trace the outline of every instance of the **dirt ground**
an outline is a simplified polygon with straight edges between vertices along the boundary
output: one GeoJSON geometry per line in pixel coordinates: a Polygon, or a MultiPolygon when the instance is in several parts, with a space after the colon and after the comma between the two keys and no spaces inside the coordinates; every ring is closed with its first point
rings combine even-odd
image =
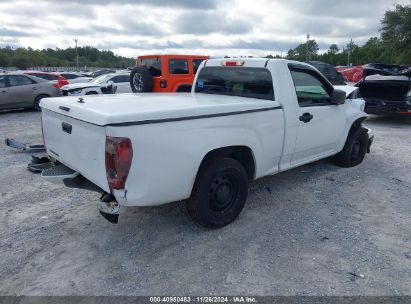
{"type": "Polygon", "coordinates": [[[50,184],[25,169],[31,155],[16,152],[4,145],[3,139],[7,137],[38,143],[41,137],[40,113],[27,111],[0,112],[0,277],[0,295],[274,295],[411,295],[411,119],[370,118],[366,124],[375,131],[375,141],[371,152],[359,167],[348,169],[342,169],[325,160],[308,165],[258,181],[252,185],[245,209],[234,223],[220,230],[206,230],[192,223],[181,202],[154,208],[130,208],[126,214],[122,214],[118,225],[111,225],[99,215],[95,206],[98,195],[91,192],[70,190],[61,185],[50,184]]]}

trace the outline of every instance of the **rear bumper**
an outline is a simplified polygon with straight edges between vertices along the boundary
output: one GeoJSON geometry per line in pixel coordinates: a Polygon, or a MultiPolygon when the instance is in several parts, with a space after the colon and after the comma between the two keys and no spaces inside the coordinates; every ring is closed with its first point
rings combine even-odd
{"type": "Polygon", "coordinates": [[[117,201],[114,195],[105,191],[75,171],[62,164],[59,164],[43,171],[41,175],[43,179],[55,183],[63,182],[66,187],[76,189],[80,189],[92,191],[96,192],[101,194],[100,199],[97,203],[97,207],[103,217],[112,223],[117,223],[120,210],[120,205],[117,201]]]}
{"type": "Polygon", "coordinates": [[[367,153],[370,153],[372,142],[373,144],[374,138],[374,134],[372,130],[373,129],[368,128],[365,127],[366,130],[367,128],[368,137],[367,153]]]}
{"type": "Polygon", "coordinates": [[[380,100],[366,100],[365,111],[367,114],[382,115],[404,115],[411,114],[411,105],[410,103],[405,101],[401,102],[395,102],[380,100]]]}

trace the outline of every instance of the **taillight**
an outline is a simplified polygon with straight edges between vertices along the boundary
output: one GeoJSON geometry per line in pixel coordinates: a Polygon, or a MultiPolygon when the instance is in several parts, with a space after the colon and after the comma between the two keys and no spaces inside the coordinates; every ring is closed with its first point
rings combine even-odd
{"type": "Polygon", "coordinates": [[[113,137],[106,137],[105,154],[106,172],[109,188],[118,190],[120,189],[124,189],[126,180],[128,176],[131,165],[133,154],[131,141],[129,138],[113,137]]]}
{"type": "Polygon", "coordinates": [[[160,83],[160,87],[163,88],[167,88],[167,80],[161,80],[160,83]]]}
{"type": "Polygon", "coordinates": [[[69,82],[65,79],[60,79],[59,82],[59,86],[62,87],[69,84],[69,82]]]}
{"type": "Polygon", "coordinates": [[[60,87],[59,83],[56,83],[52,85],[54,87],[58,89],[60,88],[60,87]]]}

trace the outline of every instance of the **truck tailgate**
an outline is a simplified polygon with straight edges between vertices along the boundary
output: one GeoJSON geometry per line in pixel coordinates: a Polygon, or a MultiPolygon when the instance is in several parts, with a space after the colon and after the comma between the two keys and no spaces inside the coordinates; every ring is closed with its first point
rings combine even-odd
{"type": "Polygon", "coordinates": [[[96,125],[72,118],[43,108],[42,117],[43,134],[46,147],[47,153],[68,167],[76,171],[95,184],[106,191],[109,191],[108,183],[106,178],[105,165],[105,127],[96,125]]]}

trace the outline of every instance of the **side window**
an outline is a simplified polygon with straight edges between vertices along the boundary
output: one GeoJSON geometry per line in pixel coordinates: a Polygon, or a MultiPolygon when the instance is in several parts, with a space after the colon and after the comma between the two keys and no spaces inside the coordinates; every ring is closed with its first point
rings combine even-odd
{"type": "Polygon", "coordinates": [[[169,70],[170,74],[187,74],[189,73],[188,66],[188,60],[184,59],[170,59],[169,62],[169,70]]]}
{"type": "Polygon", "coordinates": [[[5,76],[0,76],[0,88],[5,88],[6,87],[5,76]]]}
{"type": "Polygon", "coordinates": [[[125,83],[129,83],[130,81],[130,76],[128,75],[121,75],[123,76],[119,76],[121,77],[120,82],[125,83]]]}
{"type": "Polygon", "coordinates": [[[53,81],[53,80],[57,80],[57,76],[50,74],[46,74],[46,79],[53,81]]]}
{"type": "Polygon", "coordinates": [[[77,75],[73,74],[63,74],[65,75],[61,75],[68,80],[74,79],[78,77],[77,75]]]}
{"type": "Polygon", "coordinates": [[[297,95],[299,107],[328,105],[331,104],[330,90],[320,79],[315,76],[315,72],[311,73],[309,71],[299,70],[291,70],[291,73],[297,95]]]}
{"type": "Polygon", "coordinates": [[[115,76],[107,80],[109,81],[113,81],[114,83],[118,83],[122,82],[121,76],[115,76]]]}
{"type": "Polygon", "coordinates": [[[194,74],[196,73],[199,67],[203,60],[204,61],[203,59],[202,59],[193,59],[192,64],[193,62],[193,68],[194,74]]]}
{"type": "Polygon", "coordinates": [[[330,66],[324,65],[323,71],[321,72],[325,75],[330,76],[335,76],[335,70],[330,66]]]}
{"type": "Polygon", "coordinates": [[[140,59],[137,61],[137,65],[140,66],[145,66],[150,72],[153,77],[161,76],[162,74],[162,64],[161,59],[157,57],[158,58],[146,58],[140,59]]]}
{"type": "Polygon", "coordinates": [[[30,78],[24,76],[18,75],[10,75],[9,78],[9,82],[11,87],[16,86],[30,85],[34,83],[30,78]]]}

